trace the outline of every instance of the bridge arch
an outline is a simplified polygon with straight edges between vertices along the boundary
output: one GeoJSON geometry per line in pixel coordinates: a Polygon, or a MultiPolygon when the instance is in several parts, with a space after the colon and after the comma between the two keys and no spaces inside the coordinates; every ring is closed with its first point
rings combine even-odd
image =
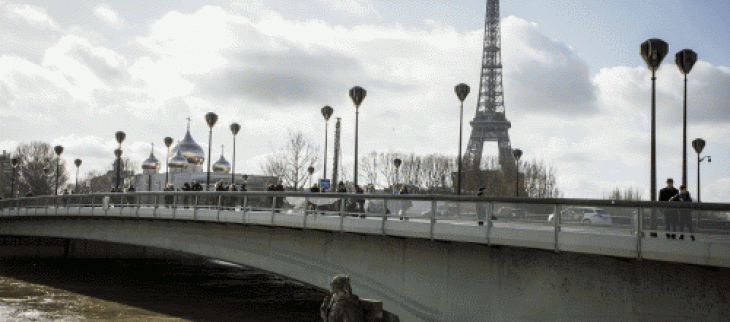
{"type": "Polygon", "coordinates": [[[101,241],[153,247],[199,255],[263,269],[327,289],[332,275],[343,273],[351,275],[354,292],[363,297],[383,300],[386,309],[399,315],[405,321],[551,321],[569,320],[574,321],[691,320],[720,321],[730,314],[728,306],[730,283],[725,277],[730,275],[728,268],[712,268],[683,264],[628,259],[504,246],[491,246],[468,243],[436,241],[378,235],[311,230],[284,227],[176,220],[158,220],[131,218],[50,217],[20,218],[3,218],[0,228],[0,234],[10,235],[55,237],[101,241]]]}

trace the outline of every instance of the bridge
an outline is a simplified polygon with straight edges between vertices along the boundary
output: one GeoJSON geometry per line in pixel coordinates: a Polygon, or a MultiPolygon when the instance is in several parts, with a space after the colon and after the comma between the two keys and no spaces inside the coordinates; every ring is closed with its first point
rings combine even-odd
{"type": "Polygon", "coordinates": [[[385,309],[399,315],[403,321],[724,321],[730,314],[730,204],[601,201],[597,200],[505,198],[479,198],[471,196],[358,194],[315,194],[295,192],[140,192],[131,194],[106,194],[51,196],[0,200],[0,235],[62,238],[68,241],[64,254],[72,256],[92,256],[105,250],[94,249],[94,242],[141,246],[188,253],[255,267],[327,289],[332,275],[350,274],[354,292],[362,297],[383,300],[385,309]],[[667,239],[664,229],[656,230],[672,214],[691,217],[694,233],[675,233],[676,239],[667,239]]]}

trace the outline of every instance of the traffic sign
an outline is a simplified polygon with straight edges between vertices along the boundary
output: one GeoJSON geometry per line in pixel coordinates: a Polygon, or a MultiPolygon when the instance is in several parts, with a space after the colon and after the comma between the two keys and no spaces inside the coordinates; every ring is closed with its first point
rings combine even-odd
{"type": "Polygon", "coordinates": [[[321,191],[325,191],[329,190],[331,186],[331,182],[330,179],[320,179],[320,183],[319,186],[321,191]]]}

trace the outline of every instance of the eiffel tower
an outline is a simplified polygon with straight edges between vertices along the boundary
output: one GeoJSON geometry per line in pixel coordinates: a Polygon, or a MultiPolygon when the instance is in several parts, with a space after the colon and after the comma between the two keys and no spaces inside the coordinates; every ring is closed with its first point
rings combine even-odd
{"type": "Polygon", "coordinates": [[[503,168],[507,162],[513,163],[512,150],[508,134],[511,124],[505,117],[505,112],[502,81],[501,44],[499,13],[499,0],[488,0],[486,11],[484,44],[481,75],[480,79],[479,94],[475,118],[470,122],[472,130],[466,153],[466,160],[471,160],[473,164],[480,165],[485,141],[498,141],[499,163],[503,168]]]}

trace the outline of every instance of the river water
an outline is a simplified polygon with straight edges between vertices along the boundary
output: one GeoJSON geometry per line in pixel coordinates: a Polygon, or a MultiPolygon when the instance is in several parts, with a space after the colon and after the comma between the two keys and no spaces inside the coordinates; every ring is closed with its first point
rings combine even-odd
{"type": "Polygon", "coordinates": [[[33,321],[59,321],[64,322],[89,321],[112,322],[233,321],[242,322],[275,321],[298,322],[320,321],[319,306],[326,293],[321,289],[262,271],[219,261],[195,258],[191,259],[156,260],[140,259],[0,259],[0,322],[33,321]]]}

